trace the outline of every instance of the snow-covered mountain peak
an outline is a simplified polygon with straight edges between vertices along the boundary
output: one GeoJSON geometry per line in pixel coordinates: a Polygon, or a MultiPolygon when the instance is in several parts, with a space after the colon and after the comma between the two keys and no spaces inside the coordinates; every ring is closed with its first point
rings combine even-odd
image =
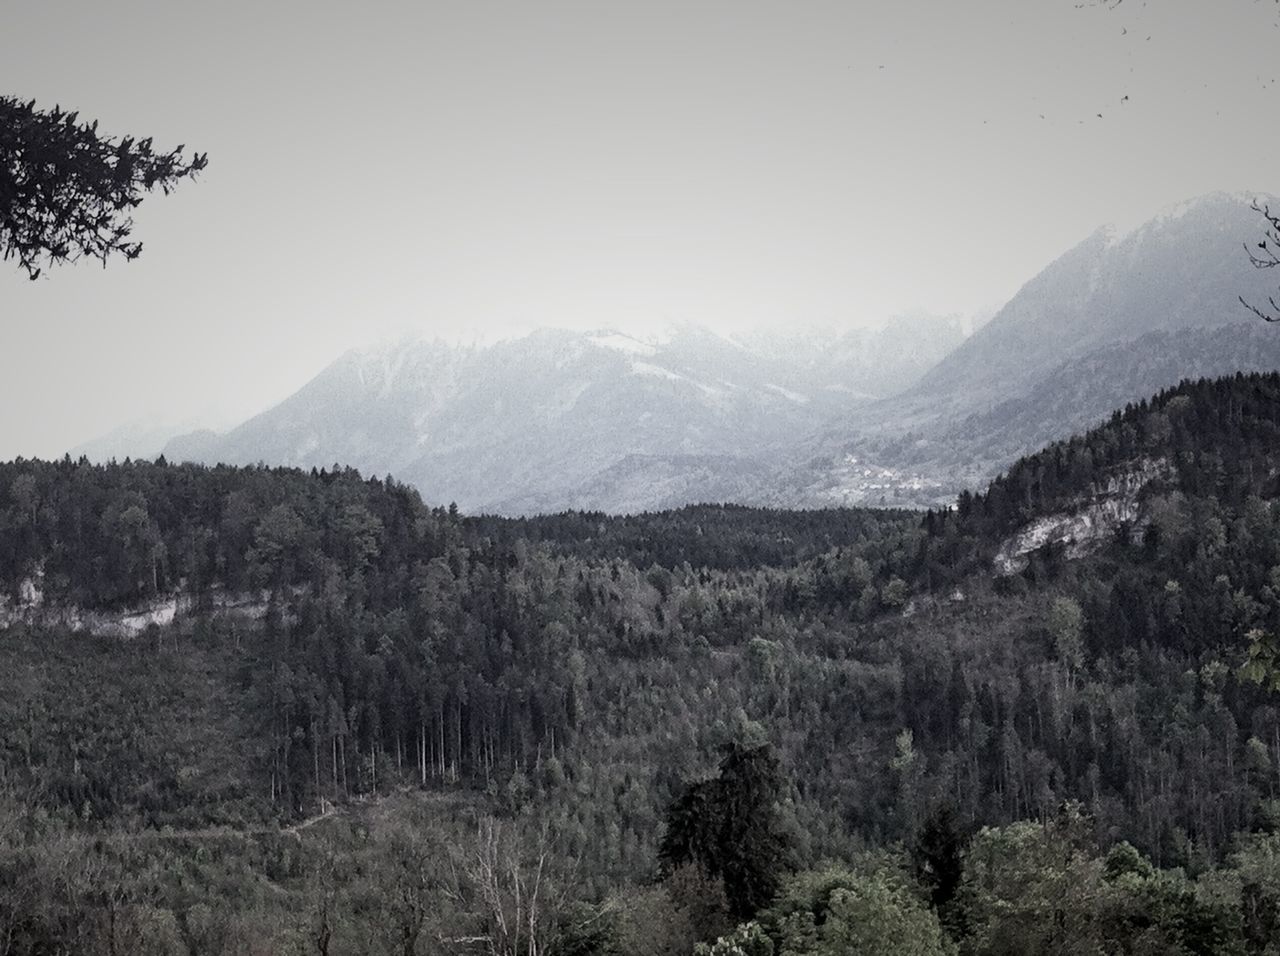
{"type": "MultiPolygon", "coordinates": [[[[607,502],[607,483],[620,477],[619,462],[631,462],[623,472],[637,478],[648,467],[688,469],[687,482],[708,474],[741,476],[743,462],[847,420],[854,408],[923,372],[929,362],[951,346],[955,336],[942,326],[914,336],[911,351],[868,340],[866,347],[815,341],[797,349],[753,348],[713,331],[685,324],[652,338],[607,328],[586,331],[548,328],[486,344],[459,345],[445,340],[407,337],[349,352],[287,400],[225,434],[188,436],[171,444],[179,459],[235,463],[258,462],[327,467],[336,462],[415,483],[430,503],[456,502],[469,510],[528,511],[607,502]]],[[[691,483],[688,491],[697,501],[713,493],[691,483]]],[[[651,504],[668,503],[655,488],[651,504]]]]}
{"type": "Polygon", "coordinates": [[[658,350],[656,346],[626,334],[610,330],[597,331],[587,334],[587,341],[597,347],[624,353],[628,355],[650,357],[656,354],[658,350]]]}
{"type": "Polygon", "coordinates": [[[1222,190],[1168,204],[1153,213],[1133,218],[1117,220],[1101,228],[1107,249],[1127,244],[1136,244],[1191,216],[1220,219],[1235,214],[1254,203],[1277,205],[1277,198],[1264,192],[1245,190],[1222,190]]]}

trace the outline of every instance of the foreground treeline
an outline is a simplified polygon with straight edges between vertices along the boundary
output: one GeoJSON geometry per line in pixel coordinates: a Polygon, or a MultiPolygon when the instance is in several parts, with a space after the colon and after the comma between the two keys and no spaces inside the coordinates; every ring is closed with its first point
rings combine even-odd
{"type": "MultiPolygon", "coordinates": [[[[689,896],[707,874],[663,862],[671,809],[705,801],[685,783],[714,779],[721,748],[757,724],[778,751],[777,822],[789,848],[751,914],[775,952],[805,952],[768,913],[787,882],[832,860],[889,881],[871,894],[917,893],[908,856],[868,871],[876,847],[913,847],[940,805],[950,807],[973,877],[983,826],[1008,838],[986,858],[1026,850],[1033,835],[1069,831],[1082,859],[1103,874],[1087,900],[1124,900],[1105,866],[1114,845],[1131,844],[1148,889],[1223,907],[1231,945],[1254,945],[1243,873],[1260,886],[1280,819],[1280,697],[1241,674],[1249,649],[1280,629],[1280,513],[1275,484],[1280,376],[1255,376],[1181,386],[1011,470],[1011,476],[949,515],[839,513],[833,517],[708,507],[630,519],[564,515],[523,522],[468,518],[423,504],[410,488],[344,471],[206,468],[155,463],[14,462],[0,467],[0,612],[27,617],[0,633],[0,780],[20,809],[16,847],[39,858],[42,845],[152,847],[122,873],[172,869],[162,847],[229,834],[220,889],[192,888],[190,900],[247,893],[228,910],[292,928],[316,893],[310,862],[277,881],[254,856],[264,841],[287,848],[366,823],[349,809],[444,792],[474,808],[441,839],[451,854],[472,845],[484,818],[543,834],[573,878],[573,899],[589,906],[689,896]],[[1145,462],[1153,479],[1139,491],[1141,520],[1118,527],[1080,560],[1047,546],[1018,575],[994,576],[989,558],[1023,522],[1089,502],[1145,462]],[[67,633],[51,609],[142,607],[180,595],[194,612],[130,642],[67,633]],[[280,831],[336,806],[341,812],[292,837],[280,831]],[[240,617],[218,610],[231,595],[256,610],[240,617]],[[276,883],[290,914],[271,916],[276,883]],[[1081,807],[1068,828],[1061,808],[1081,807]]],[[[1025,951],[983,936],[977,903],[950,916],[931,901],[946,939],[977,952],[1098,952],[1055,941],[1025,951]]],[[[748,910],[726,903],[723,920],[690,915],[702,943],[735,930],[748,910]]],[[[1087,924],[1113,935],[1117,910],[1091,909],[1087,924]]],[[[450,933],[483,937],[469,914],[450,933]]],[[[350,881],[333,897],[357,913],[350,881]]],[[[181,907],[153,885],[144,899],[181,907]]],[[[677,925],[668,913],[641,922],[677,925]]]]}
{"type": "Polygon", "coordinates": [[[752,919],[695,948],[698,956],[773,956],[777,954],[839,956],[920,956],[1029,954],[1186,954],[1272,954],[1280,950],[1280,910],[1277,906],[1280,843],[1274,836],[1245,839],[1226,865],[1191,879],[1181,870],[1159,870],[1126,842],[1101,852],[1086,835],[1089,824],[1069,808],[1047,824],[1026,822],[984,829],[973,835],[955,858],[954,885],[942,887],[920,847],[905,855],[885,854],[801,872],[785,879],[777,896],[752,919]]]}
{"type": "Polygon", "coordinates": [[[667,812],[660,866],[644,880],[591,895],[554,822],[532,810],[497,819],[475,797],[402,795],[354,805],[290,829],[80,832],[57,825],[6,797],[0,804],[0,951],[6,954],[103,953],[210,956],[252,953],[536,956],[1005,956],[1043,954],[1186,956],[1267,956],[1280,950],[1280,833],[1240,835],[1223,864],[1197,874],[1159,868],[1126,841],[1102,847],[1078,804],[1067,804],[1048,820],[964,829],[946,807],[933,811],[908,843],[849,853],[841,859],[804,862],[781,811],[785,787],[771,748],[746,744],[728,748],[717,775],[689,786],[667,812]]]}
{"type": "MultiPolygon", "coordinates": [[[[1220,954],[1273,953],[1280,949],[1280,836],[1241,837],[1228,863],[1190,879],[1183,870],[1160,870],[1127,841],[1103,850],[1094,838],[1094,828],[1077,803],[1066,803],[1047,819],[976,830],[960,827],[949,805],[936,806],[907,845],[809,869],[799,868],[775,799],[781,794],[781,771],[769,745],[736,744],[727,749],[717,777],[689,785],[668,811],[661,855],[664,880],[675,881],[682,867],[691,867],[724,895],[724,908],[706,907],[707,894],[682,885],[681,899],[702,899],[704,931],[725,911],[736,926],[693,948],[697,956],[771,956],[775,954],[883,954],[887,956],[945,956],[949,954],[1220,954]]],[[[661,951],[687,951],[687,940],[661,951]]]]}

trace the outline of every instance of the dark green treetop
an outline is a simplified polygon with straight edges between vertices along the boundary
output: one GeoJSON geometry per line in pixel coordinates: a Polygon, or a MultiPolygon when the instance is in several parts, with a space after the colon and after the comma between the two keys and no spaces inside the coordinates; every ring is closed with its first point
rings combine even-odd
{"type": "Polygon", "coordinates": [[[105,261],[115,252],[130,260],[139,256],[143,244],[131,238],[133,222],[129,212],[140,204],[144,194],[158,187],[167,195],[182,178],[193,178],[207,166],[207,154],[197,153],[186,160],[182,144],[168,152],[154,150],[151,139],[115,138],[99,134],[97,122],[80,122],[76,112],[37,109],[34,100],[23,101],[11,96],[0,96],[0,249],[6,261],[14,257],[32,280],[38,278],[44,267],[87,257],[105,261]]]}
{"type": "Polygon", "coordinates": [[[723,881],[731,912],[736,918],[747,919],[774,899],[781,875],[792,868],[792,845],[782,827],[777,805],[784,785],[778,757],[772,745],[734,742],[726,747],[717,778],[690,784],[667,812],[667,827],[659,851],[661,863],[668,871],[684,863],[693,863],[723,881]]]}

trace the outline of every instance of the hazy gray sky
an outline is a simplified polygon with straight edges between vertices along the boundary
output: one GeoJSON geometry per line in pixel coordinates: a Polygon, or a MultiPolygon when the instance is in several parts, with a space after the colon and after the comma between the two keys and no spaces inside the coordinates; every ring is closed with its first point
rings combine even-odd
{"type": "Polygon", "coordinates": [[[152,135],[160,147],[182,142],[211,155],[203,180],[144,203],[136,217],[145,252],[137,262],[62,267],[31,283],[11,263],[1,271],[0,456],[54,454],[130,419],[195,417],[223,424],[283,397],[349,345],[410,331],[468,336],[546,325],[641,328],[683,319],[726,329],[764,324],[868,322],[902,310],[970,311],[1003,301],[1045,264],[1106,221],[1136,219],[1183,198],[1218,189],[1280,192],[1280,92],[1274,87],[1277,11],[1271,0],[1174,0],[1077,9],[1077,0],[954,0],[719,2],[326,2],[322,0],[47,0],[6,4],[0,40],[0,90],[99,117],[104,131],[152,135]]]}

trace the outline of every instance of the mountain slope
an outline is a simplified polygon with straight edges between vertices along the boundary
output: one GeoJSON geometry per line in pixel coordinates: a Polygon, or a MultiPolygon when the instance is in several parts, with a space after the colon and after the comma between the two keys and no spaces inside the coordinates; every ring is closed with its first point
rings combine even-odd
{"type": "Polygon", "coordinates": [[[776,339],[734,341],[694,327],[684,327],[667,341],[646,342],[613,332],[583,333],[552,329],[486,347],[458,347],[438,342],[409,342],[344,356],[288,399],[224,435],[194,434],[170,442],[165,453],[171,460],[326,467],[338,463],[412,482],[429,502],[456,502],[466,510],[517,513],[583,508],[647,510],[725,496],[740,497],[795,438],[845,418],[860,404],[916,379],[928,361],[953,347],[964,335],[957,320],[916,318],[913,326],[798,339],[785,346],[776,339]]]}
{"type": "Polygon", "coordinates": [[[964,488],[979,487],[1019,456],[1103,419],[1113,408],[1191,377],[1280,367],[1280,334],[1252,319],[1237,297],[1265,300],[1275,276],[1252,268],[1240,245],[1257,235],[1260,218],[1245,200],[1216,193],[1184,204],[1127,233],[1102,228],[1038,274],[988,323],[968,337],[957,318],[903,317],[879,331],[723,336],[687,326],[665,341],[642,341],[615,333],[548,330],[483,348],[414,341],[344,356],[292,397],[228,433],[183,436],[165,447],[171,460],[327,467],[336,463],[409,481],[432,503],[455,501],[465,510],[524,515],[572,508],[633,513],[713,500],[779,507],[822,507],[859,504],[927,506],[948,501],[964,488]]]}
{"type": "Polygon", "coordinates": [[[1220,193],[1185,202],[1124,235],[1109,227],[1101,228],[1029,281],[993,320],[938,364],[908,394],[908,398],[927,398],[937,406],[972,410],[1027,391],[1064,362],[1113,343],[1131,341],[1151,332],[1210,327],[1243,321],[1247,316],[1238,302],[1238,296],[1264,301],[1276,277],[1252,268],[1241,246],[1258,234],[1260,219],[1247,200],[1220,193]]]}
{"type": "Polygon", "coordinates": [[[1109,345],[1068,361],[1046,375],[1033,390],[980,411],[957,417],[841,441],[828,437],[810,447],[812,468],[796,470],[777,478],[784,485],[773,493],[779,500],[838,501],[849,459],[875,464],[902,477],[887,498],[888,503],[923,505],[942,504],[964,488],[979,488],[1018,459],[1050,443],[1084,431],[1106,420],[1112,411],[1189,379],[1220,377],[1237,372],[1264,372],[1280,369],[1280,331],[1259,321],[1211,328],[1152,332],[1133,341],[1109,345]]]}
{"type": "MultiPolygon", "coordinates": [[[[1272,371],[1190,381],[1117,411],[1104,424],[1020,459],[980,494],[962,493],[954,510],[927,515],[929,540],[917,563],[925,579],[946,582],[976,572],[1055,574],[1063,559],[1112,549],[1127,563],[1152,567],[1157,583],[1180,580],[1211,592],[1227,584],[1260,588],[1270,580],[1263,574],[1280,559],[1271,529],[1280,484],[1280,374],[1272,371]],[[1252,558],[1247,582],[1234,568],[1227,576],[1205,572],[1216,563],[1228,567],[1252,551],[1266,556],[1252,558]]],[[[1244,603],[1217,622],[1201,622],[1200,631],[1226,639],[1222,625],[1234,615],[1257,614],[1244,603]]],[[[1204,639],[1202,633],[1186,633],[1188,643],[1204,639]]],[[[1268,591],[1267,602],[1274,603],[1275,591],[1268,591]]]]}
{"type": "Polygon", "coordinates": [[[1276,276],[1252,268],[1240,244],[1258,233],[1259,216],[1244,200],[1218,193],[1183,204],[1124,235],[1104,227],[1034,277],[995,317],[902,394],[862,406],[845,423],[803,442],[797,456],[803,464],[778,472],[766,500],[833,504],[843,501],[880,503],[879,496],[867,496],[865,473],[891,475],[883,494],[885,504],[920,506],[945,503],[963,489],[981,487],[1020,456],[1102,421],[1112,410],[1190,378],[1280,368],[1280,333],[1251,316],[1239,303],[1239,296],[1264,302],[1276,276]]]}

